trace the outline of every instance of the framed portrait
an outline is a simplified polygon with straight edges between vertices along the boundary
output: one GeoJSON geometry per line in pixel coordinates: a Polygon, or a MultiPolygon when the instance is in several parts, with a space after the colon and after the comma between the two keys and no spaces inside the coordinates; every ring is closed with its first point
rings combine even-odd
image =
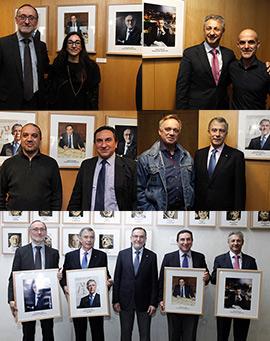
{"type": "Polygon", "coordinates": [[[95,116],[85,115],[51,114],[50,139],[50,155],[57,160],[60,167],[79,167],[85,158],[91,158],[93,155],[93,138],[95,123],[95,116]]]}
{"type": "Polygon", "coordinates": [[[54,223],[55,224],[59,224],[60,214],[60,212],[58,211],[32,211],[32,220],[40,220],[46,224],[54,223]]]}
{"type": "Polygon", "coordinates": [[[119,251],[120,251],[121,245],[121,231],[120,229],[116,229],[110,228],[109,229],[103,228],[95,228],[95,242],[94,246],[95,248],[104,252],[109,256],[117,256],[119,251]]]}
{"type": "Polygon", "coordinates": [[[166,226],[184,226],[184,222],[185,212],[181,211],[158,211],[156,217],[157,215],[157,225],[166,226]]]}
{"type": "Polygon", "coordinates": [[[57,277],[57,273],[58,269],[44,269],[42,270],[20,271],[13,272],[14,294],[15,302],[18,309],[16,317],[16,322],[25,322],[29,321],[60,317],[62,316],[60,297],[60,288],[57,277]]]}
{"type": "MultiPolygon", "coordinates": [[[[125,228],[124,231],[124,247],[122,248],[127,248],[131,247],[131,242],[130,238],[132,230],[132,228],[125,228]]],[[[153,232],[153,230],[151,229],[146,229],[147,235],[147,237],[145,247],[151,250],[152,250],[153,232]]]]}
{"type": "MultiPolygon", "coordinates": [[[[12,134],[12,126],[15,124],[21,124],[22,126],[26,124],[27,123],[35,123],[35,119],[36,115],[35,113],[29,113],[25,112],[21,113],[17,112],[0,112],[0,151],[2,151],[4,145],[6,145],[13,142],[14,141],[14,137],[12,134]]],[[[11,150],[7,150],[6,152],[7,156],[0,156],[0,164],[2,164],[3,163],[5,159],[12,156],[12,152],[11,150]]]]}
{"type": "Polygon", "coordinates": [[[152,223],[152,212],[150,211],[126,211],[125,214],[125,224],[136,225],[142,224],[145,225],[151,225],[152,223]]]}
{"type": "Polygon", "coordinates": [[[94,224],[120,224],[121,220],[121,212],[119,211],[93,211],[93,220],[94,224]]]}
{"type": "Polygon", "coordinates": [[[220,216],[220,227],[234,227],[247,228],[248,226],[248,213],[250,212],[244,211],[221,211],[223,212],[219,212],[220,216]]]}
{"type": "MultiPolygon", "coordinates": [[[[44,244],[49,247],[59,250],[59,228],[57,227],[53,227],[49,226],[49,228],[47,225],[47,233],[44,240],[44,244]]],[[[28,240],[29,238],[29,244],[31,241],[30,235],[29,234],[28,240]]]]}
{"type": "Polygon", "coordinates": [[[143,33],[144,31],[143,42],[143,58],[172,57],[179,57],[183,55],[184,35],[184,24],[185,4],[185,0],[167,0],[166,3],[162,0],[148,0],[143,2],[144,20],[143,33]]]}
{"type": "Polygon", "coordinates": [[[109,300],[108,289],[106,284],[107,278],[107,270],[104,266],[100,268],[97,268],[74,270],[67,271],[67,284],[69,292],[68,300],[69,314],[70,318],[78,317],[105,316],[110,316],[109,300]]]}
{"type": "Polygon", "coordinates": [[[270,211],[253,211],[251,214],[252,219],[251,220],[251,228],[259,228],[263,229],[264,228],[270,228],[270,211]]]}
{"type": "Polygon", "coordinates": [[[24,223],[28,224],[29,222],[29,211],[4,211],[2,212],[3,218],[3,223],[24,223]]]}
{"type": "MultiPolygon", "coordinates": [[[[42,41],[48,43],[47,39],[48,37],[48,26],[49,28],[48,22],[49,12],[49,8],[48,6],[38,7],[40,6],[36,7],[35,7],[38,13],[38,24],[37,28],[34,33],[35,33],[35,36],[42,41]]],[[[15,8],[15,15],[16,17],[17,9],[19,8],[15,8]]],[[[17,26],[15,22],[15,31],[17,31],[17,26]]]]}
{"type": "Polygon", "coordinates": [[[270,159],[270,140],[269,136],[270,130],[270,114],[269,110],[240,110],[239,113],[238,136],[238,149],[245,153],[245,158],[250,159],[270,159]]]}
{"type": "Polygon", "coordinates": [[[214,211],[192,211],[188,212],[188,226],[200,226],[215,227],[216,225],[216,212],[214,211]]]}
{"type": "Polygon", "coordinates": [[[108,7],[108,42],[108,54],[128,54],[141,55],[142,51],[142,4],[110,4],[108,7]]]}
{"type": "Polygon", "coordinates": [[[21,247],[27,244],[28,242],[28,231],[27,227],[2,227],[2,253],[5,254],[15,254],[17,248],[21,247]]]}
{"type": "Polygon", "coordinates": [[[82,35],[84,39],[87,52],[91,53],[95,53],[95,43],[96,21],[96,5],[78,5],[74,6],[57,6],[57,50],[61,50],[63,42],[65,36],[71,32],[78,32],[82,35]]]}
{"type": "Polygon", "coordinates": [[[202,315],[203,313],[204,295],[205,283],[203,280],[203,276],[206,269],[189,268],[185,269],[176,267],[164,267],[164,290],[163,294],[164,310],[165,312],[176,313],[184,313],[202,315]]]}
{"type": "Polygon", "coordinates": [[[81,229],[82,228],[66,227],[62,227],[62,254],[64,255],[68,252],[73,251],[81,247],[81,244],[79,238],[79,233],[81,229]]]}
{"type": "Polygon", "coordinates": [[[75,224],[73,223],[80,224],[89,224],[90,222],[90,212],[88,211],[63,211],[62,214],[62,220],[63,224],[75,224]]]}
{"type": "Polygon", "coordinates": [[[238,318],[259,319],[259,314],[261,291],[262,271],[254,270],[246,270],[224,269],[217,269],[216,301],[215,304],[215,316],[221,316],[233,318],[238,318]]]}

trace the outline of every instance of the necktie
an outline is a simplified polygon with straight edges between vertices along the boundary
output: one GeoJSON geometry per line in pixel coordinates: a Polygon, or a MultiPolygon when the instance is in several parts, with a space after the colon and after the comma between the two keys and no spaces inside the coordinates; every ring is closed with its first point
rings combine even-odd
{"type": "Polygon", "coordinates": [[[187,256],[185,253],[183,256],[184,258],[182,263],[182,267],[184,268],[188,268],[188,261],[187,256]]]}
{"type": "Polygon", "coordinates": [[[19,143],[17,142],[15,142],[13,146],[13,155],[15,155],[18,149],[19,143]]]}
{"type": "Polygon", "coordinates": [[[136,277],[139,268],[140,260],[139,256],[140,252],[141,251],[135,251],[136,256],[134,262],[134,271],[136,277]]]}
{"type": "Polygon", "coordinates": [[[160,39],[161,35],[161,30],[159,28],[158,31],[157,38],[160,39]]]}
{"type": "Polygon", "coordinates": [[[213,173],[216,165],[216,154],[217,150],[215,149],[213,149],[210,159],[209,163],[208,170],[209,179],[211,179],[213,173]]]}
{"type": "Polygon", "coordinates": [[[181,287],[180,292],[180,296],[183,297],[183,287],[181,287]]]}
{"type": "Polygon", "coordinates": [[[237,255],[234,256],[235,260],[234,265],[234,269],[240,269],[239,258],[239,256],[237,255]]]}
{"type": "Polygon", "coordinates": [[[68,148],[71,148],[71,135],[69,135],[68,138],[68,148]]]}
{"type": "Polygon", "coordinates": [[[96,196],[95,201],[95,205],[94,210],[97,211],[103,211],[104,209],[104,205],[105,179],[106,167],[105,169],[106,164],[106,160],[103,160],[102,163],[102,167],[99,173],[97,184],[96,196]]]}
{"type": "Polygon", "coordinates": [[[130,40],[131,38],[131,30],[129,30],[128,39],[126,40],[130,40]]]}
{"type": "Polygon", "coordinates": [[[264,135],[261,140],[260,147],[260,149],[263,149],[264,143],[265,145],[266,138],[264,135]]]}
{"type": "Polygon", "coordinates": [[[33,96],[33,81],[32,64],[30,51],[29,44],[31,41],[30,39],[24,38],[23,41],[25,45],[24,50],[24,98],[26,101],[30,101],[33,96]]]}
{"type": "Polygon", "coordinates": [[[86,269],[88,266],[87,256],[88,252],[84,252],[84,256],[83,256],[81,268],[84,269],[86,269]]]}
{"type": "Polygon", "coordinates": [[[41,262],[41,246],[35,246],[36,250],[35,261],[35,269],[42,269],[41,262]]]}
{"type": "Polygon", "coordinates": [[[93,295],[90,295],[90,307],[92,307],[93,301],[93,295]]]}
{"type": "Polygon", "coordinates": [[[217,49],[213,49],[209,52],[213,54],[212,63],[212,72],[216,85],[218,85],[219,75],[219,64],[217,56],[217,49]]]}

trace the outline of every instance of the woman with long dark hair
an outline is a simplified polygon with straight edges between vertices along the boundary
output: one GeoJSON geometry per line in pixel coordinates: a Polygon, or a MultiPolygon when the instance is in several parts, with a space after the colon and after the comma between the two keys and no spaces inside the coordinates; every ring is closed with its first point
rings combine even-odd
{"type": "Polygon", "coordinates": [[[47,81],[47,88],[46,97],[48,104],[48,109],[61,110],[98,110],[98,88],[100,80],[100,73],[98,65],[94,61],[90,59],[87,53],[83,37],[78,32],[71,32],[64,39],[62,48],[59,54],[55,59],[51,67],[47,81]]]}

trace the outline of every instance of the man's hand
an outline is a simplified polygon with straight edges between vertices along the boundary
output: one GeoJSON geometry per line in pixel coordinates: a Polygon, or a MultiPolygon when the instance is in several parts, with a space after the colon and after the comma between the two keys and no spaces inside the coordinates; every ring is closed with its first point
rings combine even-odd
{"type": "Polygon", "coordinates": [[[18,310],[16,306],[14,301],[9,301],[10,308],[13,316],[16,317],[16,314],[18,310]]]}
{"type": "Polygon", "coordinates": [[[114,281],[112,279],[108,279],[106,282],[106,284],[108,287],[109,288],[114,285],[114,281]]]}
{"type": "Polygon", "coordinates": [[[121,310],[120,303],[115,303],[114,305],[113,303],[113,308],[115,312],[119,313],[121,310]]]}
{"type": "Polygon", "coordinates": [[[68,300],[69,292],[67,286],[65,286],[63,287],[66,299],[68,300]]]}
{"type": "Polygon", "coordinates": [[[65,145],[64,148],[64,150],[68,150],[69,149],[68,146],[65,145]]]}
{"type": "Polygon", "coordinates": [[[203,276],[203,280],[204,282],[208,282],[210,280],[210,276],[208,272],[205,271],[203,276]]]}
{"type": "Polygon", "coordinates": [[[63,277],[63,275],[61,271],[62,268],[58,268],[57,277],[58,281],[60,281],[63,277]]]}
{"type": "Polygon", "coordinates": [[[81,151],[84,152],[87,150],[85,148],[81,148],[81,151]]]}
{"type": "Polygon", "coordinates": [[[159,305],[160,307],[160,311],[163,312],[164,312],[164,305],[163,301],[160,301],[159,305]]]}
{"type": "Polygon", "coordinates": [[[151,305],[150,305],[147,311],[147,312],[149,315],[150,316],[151,316],[155,313],[156,309],[156,307],[155,307],[151,305]]]}
{"type": "Polygon", "coordinates": [[[268,74],[270,74],[270,62],[266,62],[265,65],[266,65],[268,74]]]}

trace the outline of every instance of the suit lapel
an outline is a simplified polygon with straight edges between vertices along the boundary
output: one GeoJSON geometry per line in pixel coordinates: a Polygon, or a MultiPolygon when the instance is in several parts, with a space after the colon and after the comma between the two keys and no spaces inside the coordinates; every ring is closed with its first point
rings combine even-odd
{"type": "Polygon", "coordinates": [[[214,79],[210,65],[205,48],[203,43],[202,42],[199,46],[198,44],[198,58],[203,67],[206,71],[213,82],[215,83],[214,79]]]}
{"type": "Polygon", "coordinates": [[[210,181],[211,183],[214,180],[217,175],[222,169],[226,163],[230,158],[231,155],[230,155],[228,147],[227,148],[226,144],[225,144],[219,159],[217,163],[210,181]]]}
{"type": "Polygon", "coordinates": [[[224,268],[233,268],[233,265],[231,259],[229,251],[225,256],[225,262],[224,266],[225,264],[224,268]]]}
{"type": "Polygon", "coordinates": [[[11,48],[13,52],[13,55],[15,60],[15,64],[21,80],[23,82],[22,62],[21,59],[19,47],[19,44],[16,32],[12,37],[12,44],[11,48]]]}
{"type": "Polygon", "coordinates": [[[87,199],[86,197],[87,203],[87,208],[88,206],[90,211],[91,207],[92,192],[94,176],[95,169],[98,159],[97,157],[96,157],[92,159],[90,165],[89,163],[88,171],[85,173],[88,174],[88,175],[84,184],[82,185],[86,186],[84,187],[91,190],[87,190],[86,193],[87,199]]]}
{"type": "Polygon", "coordinates": [[[97,266],[96,265],[98,261],[98,256],[96,251],[93,247],[92,252],[92,253],[90,261],[88,265],[88,268],[92,268],[97,266]]]}
{"type": "Polygon", "coordinates": [[[205,179],[206,182],[209,183],[209,179],[207,166],[207,162],[209,150],[210,146],[209,147],[202,150],[202,164],[200,166],[202,167],[205,179]]]}
{"type": "Polygon", "coordinates": [[[222,66],[221,73],[219,78],[219,82],[221,81],[224,76],[224,72],[228,67],[228,50],[221,46],[220,45],[220,49],[222,57],[222,66]]]}
{"type": "MultiPolygon", "coordinates": [[[[270,134],[265,142],[264,147],[263,145],[263,150],[269,150],[270,148],[270,134]]],[[[260,147],[260,143],[259,141],[259,145],[260,147]]]]}
{"type": "Polygon", "coordinates": [[[138,275],[142,270],[145,265],[146,264],[149,257],[149,255],[147,251],[146,249],[145,251],[145,247],[142,254],[142,256],[141,260],[137,274],[138,277],[138,275]]]}

